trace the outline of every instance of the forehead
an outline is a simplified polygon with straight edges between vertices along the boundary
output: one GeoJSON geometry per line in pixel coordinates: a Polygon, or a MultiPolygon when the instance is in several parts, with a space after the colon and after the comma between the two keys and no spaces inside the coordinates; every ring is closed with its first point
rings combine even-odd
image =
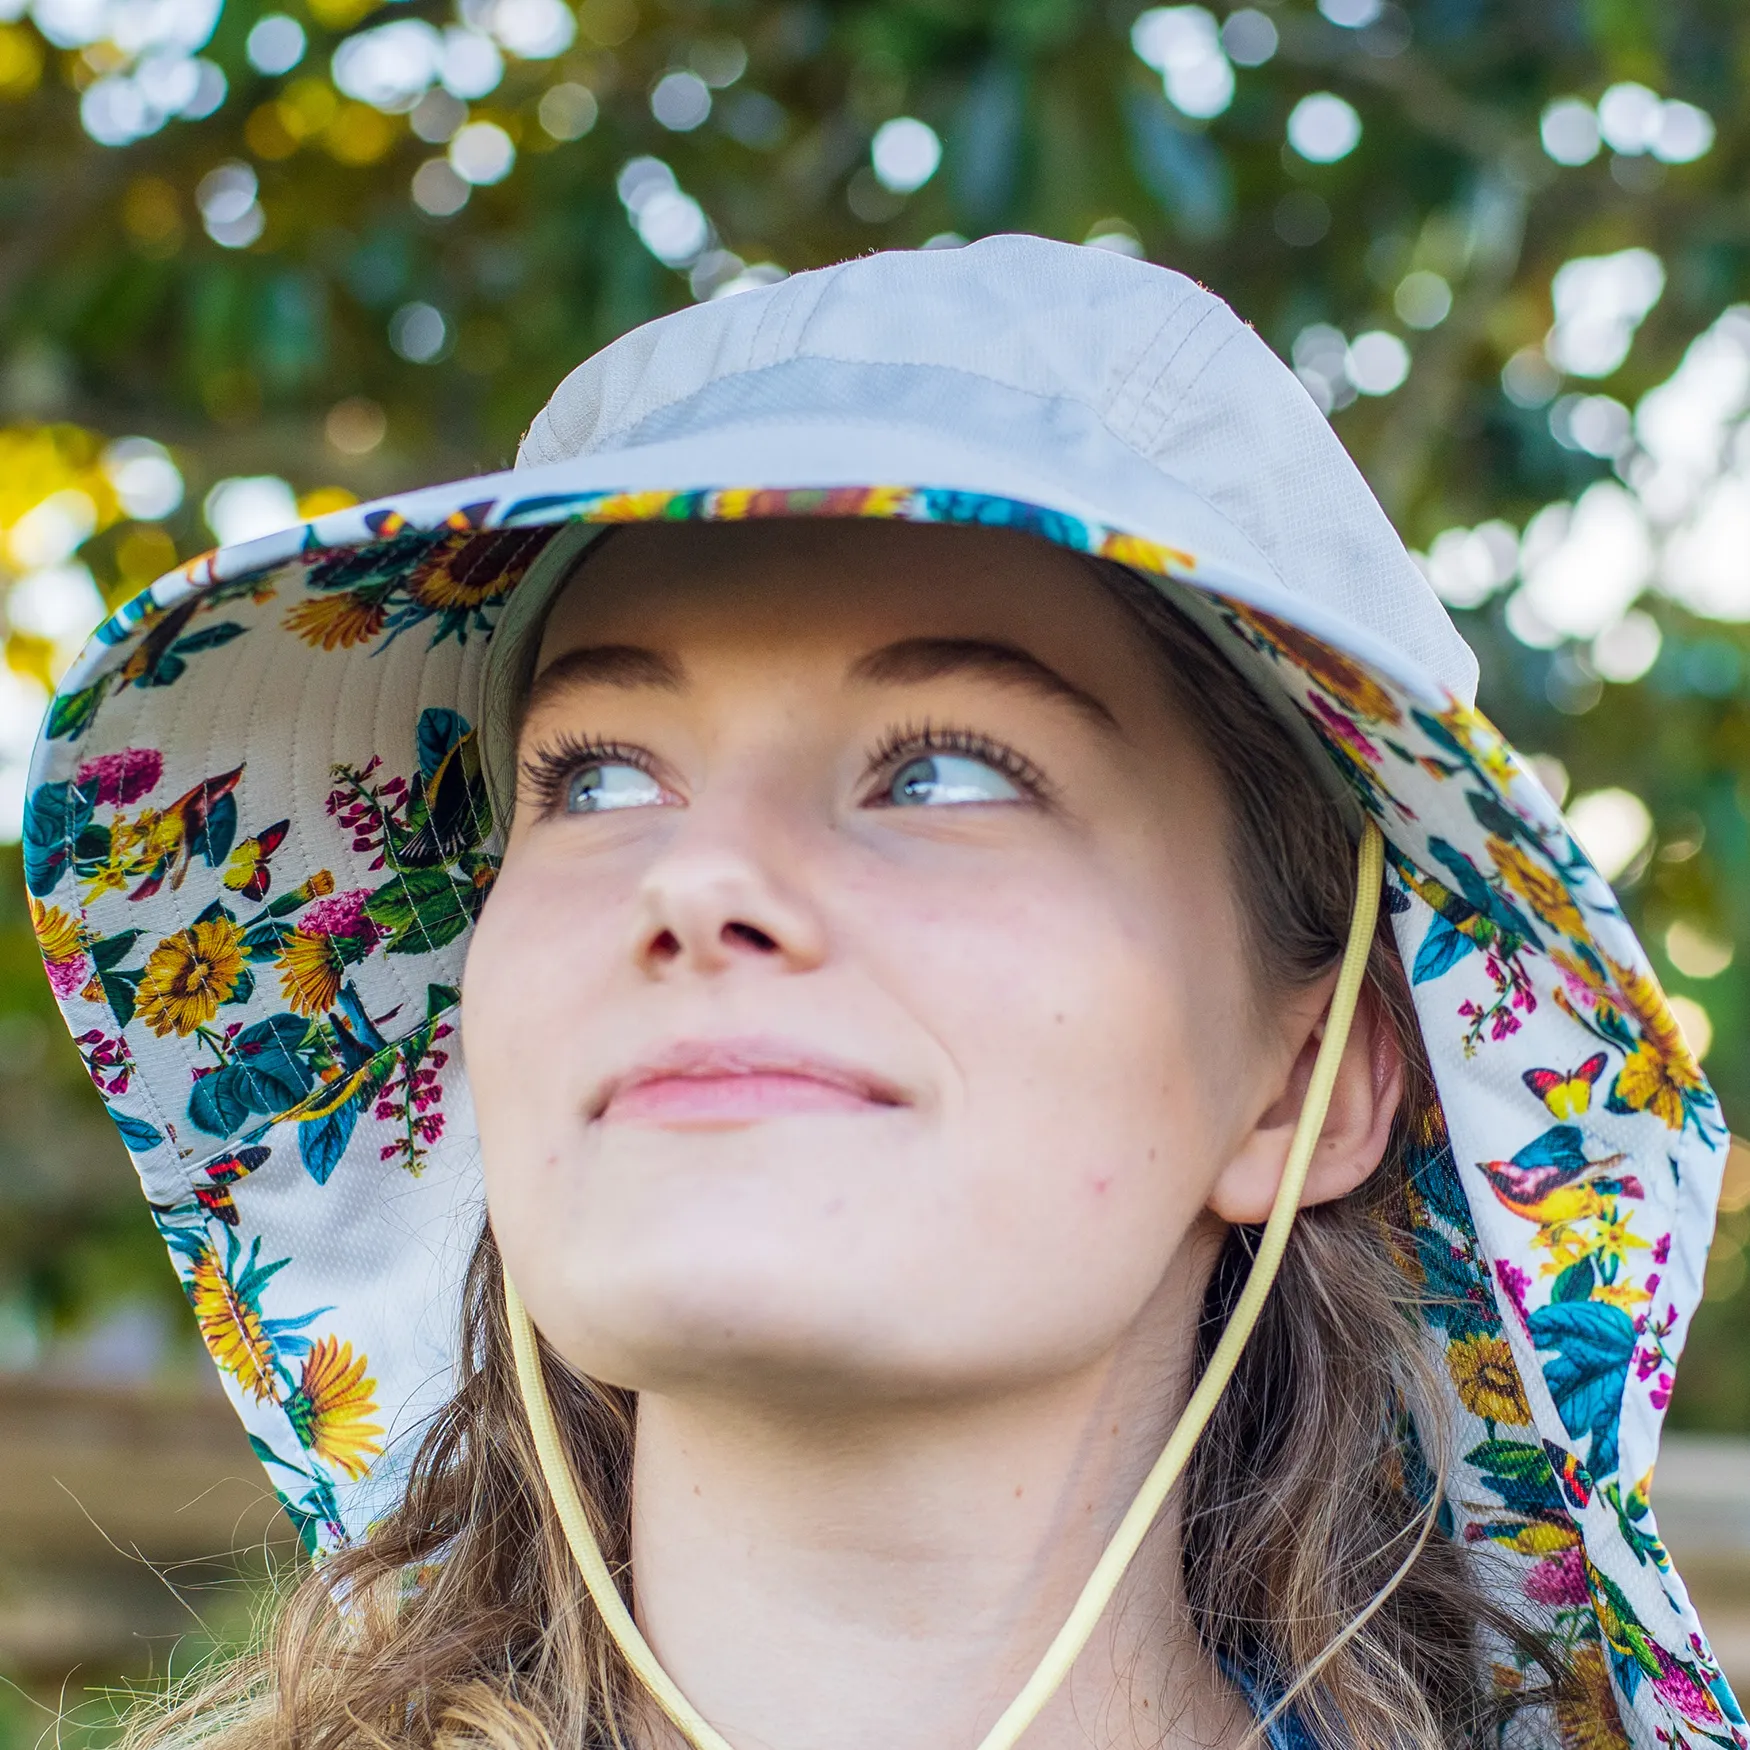
{"type": "Polygon", "coordinates": [[[839,656],[847,661],[886,641],[921,636],[998,639],[1020,647],[1085,681],[1114,666],[1132,671],[1151,666],[1139,627],[1083,558],[1030,537],[1006,531],[822,519],[618,529],[588,556],[554,603],[542,637],[537,671],[576,648],[630,644],[707,660],[712,653],[839,656]]]}

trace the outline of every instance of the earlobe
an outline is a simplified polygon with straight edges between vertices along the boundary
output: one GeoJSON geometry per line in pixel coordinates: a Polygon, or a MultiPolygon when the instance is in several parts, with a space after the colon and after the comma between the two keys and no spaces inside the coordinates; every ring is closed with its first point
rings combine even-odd
{"type": "MultiPolygon", "coordinates": [[[[1338,1073],[1326,1119],[1308,1172],[1302,1208],[1336,1200],[1361,1186],[1381,1162],[1401,1097],[1404,1078],[1404,1055],[1391,1019],[1372,986],[1363,989],[1338,1073]]],[[[1211,1212],[1231,1224],[1254,1224],[1266,1221],[1285,1165],[1323,1031],[1322,1019],[1307,1032],[1279,1093],[1270,1101],[1219,1176],[1207,1204],[1211,1212]]]]}

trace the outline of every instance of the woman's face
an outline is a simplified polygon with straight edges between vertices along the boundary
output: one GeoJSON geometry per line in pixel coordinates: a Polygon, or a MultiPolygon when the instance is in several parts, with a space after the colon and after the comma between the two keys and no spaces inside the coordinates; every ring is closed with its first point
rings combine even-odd
{"type": "Polygon", "coordinates": [[[1019,1389],[1098,1361],[1178,1273],[1187,1307],[1201,1289],[1216,1181],[1283,1082],[1300,1040],[1257,1013],[1229,874],[1223,797],[1140,632],[1083,562],[1033,539],[1001,532],[795,521],[625,530],[590,558],[551,614],[523,729],[515,826],[467,963],[463,1025],[492,1221],[513,1278],[550,1343],[589,1375],[634,1389],[897,1401],[1019,1389]]]}

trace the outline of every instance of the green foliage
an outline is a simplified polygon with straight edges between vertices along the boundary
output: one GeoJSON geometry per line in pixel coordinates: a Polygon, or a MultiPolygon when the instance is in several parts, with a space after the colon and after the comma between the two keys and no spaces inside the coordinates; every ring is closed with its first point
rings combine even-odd
{"type": "MultiPolygon", "coordinates": [[[[166,529],[183,556],[207,544],[199,500],[219,478],[260,472],[361,497],[508,464],[521,430],[571,365],[631,325],[691,300],[688,275],[657,262],[630,225],[614,181],[628,159],[658,155],[710,218],[717,250],[693,271],[699,292],[745,263],[799,270],[867,250],[1005,229],[1122,239],[1216,288],[1285,355],[1312,324],[1401,334],[1414,360],[1404,388],[1338,408],[1334,424],[1413,546],[1496,517],[1521,527],[1543,506],[1613,476],[1611,462],[1554,440],[1547,409],[1504,394],[1502,366],[1541,343],[1552,322],[1550,280],[1563,261],[1640,245],[1658,253],[1668,278],[1623,364],[1594,387],[1630,408],[1750,284],[1750,221],[1740,193],[1750,134],[1739,91],[1750,53],[1750,10],[1723,0],[1406,0],[1363,29],[1339,29],[1302,0],[1267,5],[1280,47],[1263,65],[1239,68],[1232,107],[1206,123],[1177,112],[1129,45],[1137,5],[1056,0],[582,0],[576,42],[557,58],[517,60],[472,111],[516,144],[515,168],[441,219],[414,203],[412,179],[443,152],[421,115],[383,114],[334,92],[329,56],[350,33],[397,17],[452,21],[440,0],[287,0],[311,39],[303,63],[275,78],[252,71],[243,47],[261,0],[230,0],[206,53],[225,70],[230,94],[213,114],[111,149],[81,131],[78,93],[116,62],[113,48],[53,49],[25,22],[0,38],[0,417],[168,443],[192,489],[166,529]],[[1538,144],[1545,105],[1628,78],[1705,108],[1721,129],[1713,149],[1691,164],[1605,151],[1584,167],[1559,168],[1538,144]],[[885,189],[868,168],[873,130],[901,113],[927,120],[946,145],[941,170],[909,197],[885,189]],[[1363,121],[1360,146],[1336,163],[1310,164],[1283,144],[1290,109],[1318,89],[1346,97],[1363,121]],[[259,180],[260,237],[230,249],[205,234],[194,191],[222,163],[247,164],[259,180]],[[741,45],[747,61],[693,132],[665,130],[648,98],[663,73],[691,65],[719,79],[741,45]],[[1423,332],[1398,315],[1408,273],[1437,274],[1452,294],[1451,314],[1423,332]],[[599,115],[575,140],[549,129],[556,87],[588,87],[599,115]],[[423,364],[394,350],[413,304],[437,311],[444,339],[423,364]]],[[[1483,662],[1482,705],[1521,747],[1560,762],[1576,793],[1619,784],[1646,800],[1655,834],[1620,877],[1627,904],[1672,989],[1704,1005],[1714,1027],[1709,1069],[1740,1130],[1750,1104],[1750,635],[1648,596],[1664,645],[1649,672],[1631,684],[1601,683],[1577,641],[1534,650],[1509,633],[1501,595],[1460,617],[1483,662]],[[1674,924],[1738,947],[1729,969],[1685,977],[1661,950],[1674,924]]],[[[11,853],[0,889],[0,1288],[67,1317],[133,1276],[156,1245],[33,965],[11,853]]],[[[1676,1414],[1713,1425],[1750,1427],[1750,1352],[1736,1337],[1750,1303],[1734,1227],[1696,1333],[1676,1414]]],[[[82,553],[115,598],[165,564],[171,541],[109,507],[82,553]]],[[[44,659],[14,638],[14,664],[44,659]]]]}

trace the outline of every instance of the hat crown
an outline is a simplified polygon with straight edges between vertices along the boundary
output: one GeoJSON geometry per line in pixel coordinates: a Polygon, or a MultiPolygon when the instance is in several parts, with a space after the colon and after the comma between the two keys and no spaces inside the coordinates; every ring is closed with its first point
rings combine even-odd
{"type": "Polygon", "coordinates": [[[727,423],[802,424],[831,413],[873,423],[914,423],[1016,464],[1139,528],[1286,588],[1379,639],[1467,702],[1475,699],[1477,662],[1327,421],[1292,372],[1224,302],[1179,273],[1103,250],[1013,234],[959,248],[879,253],[683,310],[631,332],[573,370],[531,425],[517,458],[520,469],[707,434],[727,423]],[[1191,498],[1200,510],[1196,542],[1173,524],[1171,508],[1191,498]]]}

